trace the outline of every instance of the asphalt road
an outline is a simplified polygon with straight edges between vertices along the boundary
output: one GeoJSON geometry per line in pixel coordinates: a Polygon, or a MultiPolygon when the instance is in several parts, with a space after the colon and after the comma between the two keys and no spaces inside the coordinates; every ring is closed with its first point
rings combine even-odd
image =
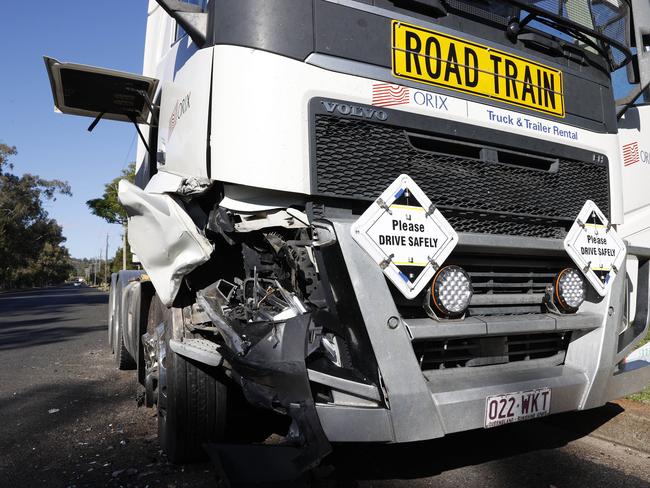
{"type": "MultiPolygon", "coordinates": [[[[134,373],[116,371],[106,347],[106,294],[91,289],[66,287],[0,295],[0,487],[84,487],[88,486],[131,487],[216,487],[214,470],[209,463],[183,467],[171,466],[159,450],[156,435],[156,420],[152,410],[136,406],[134,373]]],[[[650,487],[650,413],[646,407],[624,403],[608,405],[595,411],[570,414],[484,431],[473,431],[434,441],[400,446],[337,446],[316,479],[297,484],[306,487],[557,487],[650,487]],[[608,441],[613,433],[625,446],[608,441]]]]}

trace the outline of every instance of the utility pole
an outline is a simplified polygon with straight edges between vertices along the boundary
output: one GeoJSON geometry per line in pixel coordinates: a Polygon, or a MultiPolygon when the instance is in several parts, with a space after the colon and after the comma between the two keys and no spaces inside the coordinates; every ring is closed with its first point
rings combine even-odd
{"type": "Polygon", "coordinates": [[[109,240],[109,236],[108,231],[106,235],[105,254],[105,258],[104,279],[104,283],[108,283],[108,254],[109,240]]]}

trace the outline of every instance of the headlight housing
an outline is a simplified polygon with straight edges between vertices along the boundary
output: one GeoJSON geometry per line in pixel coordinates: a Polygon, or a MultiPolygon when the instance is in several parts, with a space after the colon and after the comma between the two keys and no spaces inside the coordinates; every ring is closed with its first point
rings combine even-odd
{"type": "Polygon", "coordinates": [[[433,279],[431,287],[431,296],[432,308],[437,312],[446,317],[453,318],[462,316],[466,311],[469,306],[473,293],[470,277],[465,270],[458,266],[454,265],[450,265],[441,268],[436,274],[433,279]]]}
{"type": "Polygon", "coordinates": [[[576,312],[585,299],[587,291],[587,285],[580,271],[574,268],[564,268],[558,275],[555,280],[554,293],[555,302],[559,309],[564,312],[571,313],[576,312]]]}

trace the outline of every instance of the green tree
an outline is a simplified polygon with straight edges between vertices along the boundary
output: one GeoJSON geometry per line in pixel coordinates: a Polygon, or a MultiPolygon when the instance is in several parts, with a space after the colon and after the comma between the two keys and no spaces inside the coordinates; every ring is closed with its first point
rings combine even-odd
{"type": "MultiPolygon", "coordinates": [[[[123,256],[124,256],[122,247],[119,247],[116,251],[115,255],[109,262],[110,272],[112,273],[117,272],[123,268],[123,256]]],[[[130,252],[130,248],[128,248],[126,256],[127,260],[126,265],[126,269],[138,269],[134,264],[132,260],[132,253],[130,252]]]]}
{"type": "Polygon", "coordinates": [[[17,154],[15,147],[0,143],[0,288],[23,286],[40,286],[64,280],[69,272],[67,250],[62,245],[65,241],[61,228],[55,220],[50,218],[43,207],[43,200],[56,200],[57,194],[72,195],[68,183],[58,180],[45,180],[36,175],[26,174],[19,176],[12,173],[14,166],[10,162],[10,157],[17,154]],[[46,272],[41,267],[52,264],[52,272],[46,272]]]}
{"type": "Polygon", "coordinates": [[[46,242],[40,252],[35,258],[28,260],[27,264],[17,272],[16,281],[19,286],[45,286],[49,284],[61,282],[68,278],[73,269],[70,263],[70,258],[68,250],[64,247],[54,244],[50,242],[46,242]]]}
{"type": "Polygon", "coordinates": [[[122,170],[121,175],[117,177],[105,185],[103,194],[101,198],[91,199],[86,202],[92,213],[112,224],[120,224],[123,228],[122,263],[122,269],[127,269],[128,261],[131,259],[126,257],[131,254],[127,239],[127,215],[118,198],[118,186],[120,180],[125,179],[132,183],[135,181],[135,163],[130,163],[126,169],[122,170]]]}

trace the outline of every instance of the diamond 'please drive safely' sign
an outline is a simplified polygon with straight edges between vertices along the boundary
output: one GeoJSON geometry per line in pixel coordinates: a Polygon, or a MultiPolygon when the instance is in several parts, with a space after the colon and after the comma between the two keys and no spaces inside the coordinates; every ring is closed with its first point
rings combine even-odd
{"type": "Polygon", "coordinates": [[[351,227],[353,238],[373,259],[381,268],[390,281],[409,299],[415,298],[424,288],[450,254],[458,242],[458,235],[444,217],[432,204],[426,195],[408,175],[403,174],[397,178],[351,227]]]}
{"type": "Polygon", "coordinates": [[[620,269],[626,254],[626,245],[611,226],[607,219],[594,202],[587,200],[567,235],[564,242],[565,249],[569,255],[601,297],[605,296],[614,278],[620,269]]]}

